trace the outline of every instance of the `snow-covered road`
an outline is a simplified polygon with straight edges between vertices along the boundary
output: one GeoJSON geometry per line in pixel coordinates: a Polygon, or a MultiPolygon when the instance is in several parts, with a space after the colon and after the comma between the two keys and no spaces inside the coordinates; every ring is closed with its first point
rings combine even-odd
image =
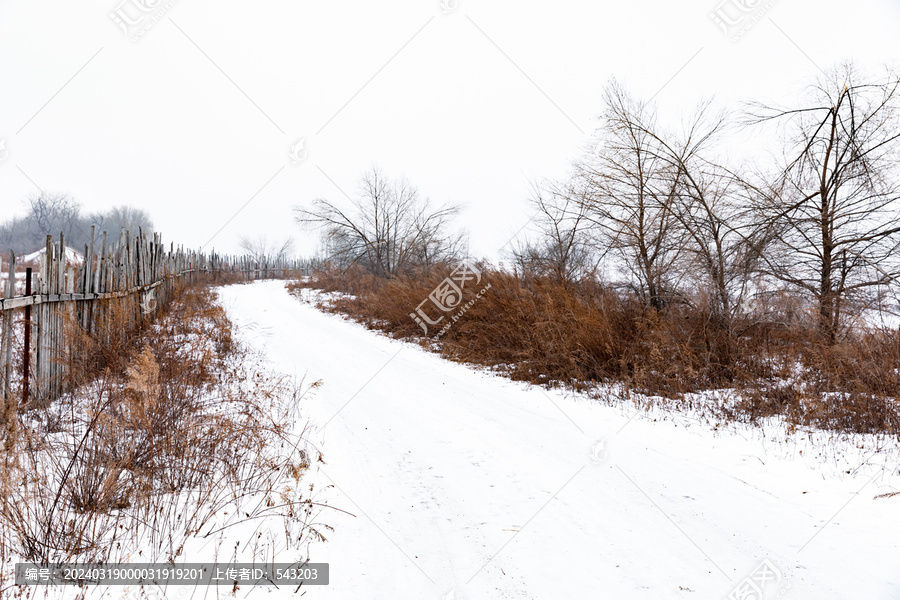
{"type": "Polygon", "coordinates": [[[446,361],[407,343],[391,340],[333,315],[325,314],[287,294],[281,281],[221,288],[219,297],[246,341],[267,353],[276,371],[323,382],[305,404],[326,461],[313,477],[336,486],[328,492],[329,503],[356,514],[355,518],[333,510],[323,515],[335,529],[327,542],[312,546],[313,561],[330,563],[331,585],[307,590],[310,598],[453,600],[509,598],[562,599],[687,598],[725,600],[767,559],[782,579],[765,585],[761,598],[900,600],[900,497],[872,499],[898,484],[896,456],[846,445],[837,461],[816,454],[810,444],[768,441],[757,429],[714,432],[683,417],[661,421],[556,392],[528,386],[446,361]]]}

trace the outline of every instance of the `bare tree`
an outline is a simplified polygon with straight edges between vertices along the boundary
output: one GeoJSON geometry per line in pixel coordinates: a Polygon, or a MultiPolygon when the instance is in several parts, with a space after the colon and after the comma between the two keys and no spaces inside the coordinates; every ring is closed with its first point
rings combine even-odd
{"type": "Polygon", "coordinates": [[[889,71],[882,79],[867,81],[849,64],[837,68],[810,87],[808,104],[797,108],[776,108],[755,104],[753,115],[756,123],[774,121],[785,126],[790,135],[785,141],[785,158],[774,192],[759,199],[757,208],[774,234],[776,251],[764,255],[767,273],[809,294],[817,304],[819,330],[823,338],[833,343],[840,331],[844,315],[850,306],[883,287],[895,284],[900,274],[900,187],[898,161],[900,146],[900,95],[898,74],[889,71]]]}
{"type": "Polygon", "coordinates": [[[697,282],[694,297],[705,301],[715,327],[727,333],[729,338],[734,334],[734,319],[743,309],[752,280],[756,274],[761,253],[767,248],[766,229],[755,226],[751,212],[747,210],[748,200],[757,189],[743,177],[709,155],[716,150],[721,136],[728,131],[728,116],[713,110],[712,103],[707,101],[701,104],[687,122],[682,135],[666,138],[653,131],[645,131],[655,139],[658,158],[670,164],[670,171],[679,175],[670,211],[684,234],[684,249],[690,261],[693,280],[697,282]]]}
{"type": "Polygon", "coordinates": [[[578,179],[564,183],[548,181],[533,185],[530,203],[535,211],[534,220],[540,231],[540,237],[537,242],[523,242],[511,252],[513,261],[523,273],[548,276],[560,283],[567,284],[595,277],[601,257],[597,252],[591,230],[593,224],[587,215],[588,203],[584,201],[585,191],[577,187],[578,179]]]}
{"type": "Polygon", "coordinates": [[[608,246],[621,257],[618,266],[628,274],[637,293],[650,306],[659,309],[676,294],[678,279],[678,264],[683,255],[681,232],[671,210],[683,175],[678,166],[662,158],[657,137],[648,132],[658,131],[656,114],[652,107],[631,97],[620,84],[614,81],[607,86],[600,139],[594,152],[576,165],[576,187],[583,190],[580,198],[586,217],[601,228],[608,246]]]}
{"type": "Polygon", "coordinates": [[[82,216],[80,204],[71,196],[65,193],[49,192],[41,192],[28,197],[26,204],[27,211],[25,218],[21,220],[20,244],[28,251],[43,247],[47,235],[56,235],[63,233],[69,246],[78,247],[90,236],[87,232],[89,227],[86,221],[82,216]]]}
{"type": "Polygon", "coordinates": [[[360,183],[360,195],[353,201],[349,210],[340,207],[337,203],[321,198],[315,200],[311,208],[295,207],[296,221],[303,225],[323,228],[325,247],[330,258],[346,264],[353,262],[361,265],[377,276],[388,277],[409,271],[414,268],[453,259],[461,247],[462,238],[450,230],[450,219],[460,211],[457,205],[449,205],[433,208],[428,199],[421,197],[417,189],[404,179],[391,180],[376,167],[362,177],[360,183]]]}
{"type": "Polygon", "coordinates": [[[240,240],[240,246],[247,254],[251,256],[260,263],[276,261],[289,258],[295,253],[295,241],[291,236],[281,241],[273,240],[269,240],[265,234],[260,234],[255,239],[248,236],[242,236],[240,240]]]}

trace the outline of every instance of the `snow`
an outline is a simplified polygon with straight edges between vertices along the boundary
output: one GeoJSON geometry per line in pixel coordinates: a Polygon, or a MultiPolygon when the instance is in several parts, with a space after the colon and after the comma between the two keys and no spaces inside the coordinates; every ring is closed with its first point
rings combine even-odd
{"type": "Polygon", "coordinates": [[[473,599],[478,598],[647,598],[726,598],[765,558],[780,572],[781,581],[769,583],[762,598],[897,600],[900,596],[900,497],[874,498],[898,489],[898,452],[895,444],[880,449],[876,438],[785,431],[783,426],[713,428],[686,415],[648,414],[515,382],[443,359],[412,344],[389,339],[338,316],[323,313],[289,295],[281,281],[222,287],[219,297],[244,340],[267,353],[274,370],[323,383],[305,406],[325,461],[313,478],[333,485],[328,502],[357,516],[327,510],[321,517],[336,528],[327,542],[312,545],[311,561],[331,564],[331,585],[306,590],[311,598],[473,599]]]}
{"type": "MultiPolygon", "coordinates": [[[[17,262],[21,264],[27,264],[41,260],[46,253],[46,248],[41,249],[17,259],[17,262]]],[[[82,264],[84,259],[81,253],[69,247],[66,247],[65,252],[67,264],[82,264]]]]}

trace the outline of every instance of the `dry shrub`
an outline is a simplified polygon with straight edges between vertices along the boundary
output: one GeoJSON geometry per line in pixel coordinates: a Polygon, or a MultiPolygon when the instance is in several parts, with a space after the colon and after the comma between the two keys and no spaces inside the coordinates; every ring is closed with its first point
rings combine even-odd
{"type": "MultiPolygon", "coordinates": [[[[658,311],[642,305],[632,296],[595,282],[566,284],[539,277],[522,278],[481,265],[482,281],[465,289],[463,304],[489,282],[491,287],[438,340],[434,337],[441,323],[426,334],[409,315],[453,269],[447,264],[413,276],[379,279],[354,266],[345,271],[327,270],[317,272],[308,281],[289,284],[291,291],[310,286],[332,294],[320,305],[326,310],[347,314],[369,327],[399,338],[415,340],[453,360],[480,365],[505,372],[511,378],[538,384],[584,388],[599,383],[624,383],[626,390],[678,400],[688,393],[720,389],[734,389],[741,400],[718,409],[728,418],[751,420],[780,415],[794,423],[844,431],[900,433],[900,370],[900,337],[896,331],[850,333],[839,345],[824,345],[815,333],[814,322],[739,319],[729,326],[703,308],[704,304],[675,304],[658,311]]],[[[773,306],[780,320],[802,313],[797,307],[781,305],[773,306]]]]}

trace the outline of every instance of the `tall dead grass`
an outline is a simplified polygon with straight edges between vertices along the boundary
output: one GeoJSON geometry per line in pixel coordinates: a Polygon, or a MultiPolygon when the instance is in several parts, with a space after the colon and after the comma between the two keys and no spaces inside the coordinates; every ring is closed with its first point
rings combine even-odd
{"type": "MultiPolygon", "coordinates": [[[[189,551],[192,539],[220,534],[242,523],[272,518],[284,528],[286,561],[306,560],[308,543],[323,538],[328,527],[314,522],[322,506],[313,500],[314,491],[300,485],[304,471],[320,457],[297,428],[300,401],[318,384],[306,385],[268,375],[261,359],[235,342],[230,321],[207,286],[181,288],[153,321],[127,333],[114,329],[85,332],[73,326],[65,360],[70,362],[71,393],[47,405],[25,407],[16,418],[17,428],[6,451],[0,451],[0,555],[41,563],[72,562],[105,562],[130,559],[175,561],[189,551]]],[[[111,309],[104,322],[107,328],[115,328],[127,318],[111,309]]]]}
{"type": "Polygon", "coordinates": [[[398,338],[414,340],[452,360],[489,367],[515,379],[541,385],[560,385],[581,389],[601,383],[622,383],[627,391],[676,399],[697,391],[729,389],[740,399],[735,405],[720,407],[723,417],[751,421],[779,414],[795,424],[843,431],[900,433],[900,336],[895,330],[856,332],[837,345],[823,344],[802,320],[787,322],[748,317],[725,329],[714,315],[685,303],[652,310],[627,294],[595,282],[564,284],[545,277],[523,278],[482,265],[482,285],[489,281],[492,289],[479,299],[437,341],[430,330],[428,337],[409,315],[452,270],[449,265],[410,277],[380,279],[354,268],[346,271],[320,270],[308,281],[291,284],[290,289],[313,287],[332,294],[321,304],[324,309],[349,315],[367,326],[398,338]]]}

